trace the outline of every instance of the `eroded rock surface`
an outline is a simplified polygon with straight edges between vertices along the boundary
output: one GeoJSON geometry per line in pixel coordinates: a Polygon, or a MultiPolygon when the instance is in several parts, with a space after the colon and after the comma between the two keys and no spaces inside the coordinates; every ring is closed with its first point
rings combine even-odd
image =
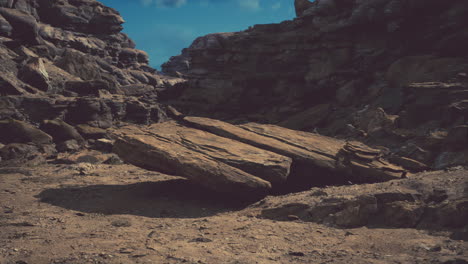
{"type": "MultiPolygon", "coordinates": [[[[59,151],[72,151],[83,145],[92,146],[94,142],[85,142],[79,131],[74,131],[76,126],[90,126],[97,129],[106,129],[121,121],[146,124],[166,120],[165,108],[157,102],[157,90],[162,90],[180,81],[180,79],[163,76],[148,65],[148,57],[145,52],[135,49],[135,44],[121,30],[124,21],[118,12],[94,0],[76,1],[21,0],[19,1],[0,1],[0,120],[16,120],[14,124],[24,123],[36,128],[42,128],[51,133],[59,151]]],[[[45,144],[36,140],[27,141],[18,134],[16,138],[12,138],[13,130],[4,132],[2,127],[0,142],[45,144]]],[[[88,141],[88,135],[84,135],[88,141]]]]}
{"type": "Polygon", "coordinates": [[[465,47],[468,42],[467,28],[468,4],[462,0],[440,2],[436,0],[423,1],[377,0],[362,1],[354,0],[331,0],[299,1],[295,2],[298,16],[295,20],[275,24],[256,25],[242,32],[212,34],[199,38],[178,57],[172,58],[162,69],[170,74],[186,76],[188,82],[162,94],[162,98],[187,114],[231,121],[236,123],[251,122],[278,124],[293,129],[318,132],[323,135],[348,139],[357,139],[373,146],[384,146],[391,151],[420,164],[417,168],[442,168],[451,164],[461,164],[464,159],[461,151],[443,143],[449,131],[467,122],[466,116],[468,57],[465,47]],[[447,157],[455,157],[452,162],[447,162],[447,157]]]}
{"type": "Polygon", "coordinates": [[[293,194],[281,197],[269,197],[250,207],[246,213],[256,213],[260,217],[278,220],[287,221],[289,215],[295,215],[299,219],[342,228],[352,228],[364,226],[404,228],[462,228],[466,226],[465,220],[468,215],[468,198],[466,176],[466,170],[459,169],[449,172],[441,172],[421,173],[410,178],[390,182],[364,185],[345,186],[324,188],[313,188],[305,192],[293,194]]]}
{"type": "Polygon", "coordinates": [[[244,185],[253,189],[245,192],[258,192],[260,196],[267,193],[262,190],[264,186],[251,187],[252,181],[258,181],[257,177],[265,180],[277,188],[284,188],[292,182],[305,188],[311,184],[315,186],[334,183],[341,184],[349,182],[377,182],[397,179],[406,176],[407,170],[385,161],[382,151],[370,148],[357,142],[347,142],[310,133],[283,128],[276,126],[251,123],[237,126],[217,120],[197,117],[184,117],[180,124],[172,121],[139,128],[132,126],[121,128],[112,133],[118,138],[113,150],[125,161],[140,167],[188,178],[215,191],[234,193],[242,197],[238,185],[244,185]]]}
{"type": "Polygon", "coordinates": [[[230,193],[240,197],[260,197],[266,194],[271,187],[270,183],[240,169],[257,172],[260,176],[272,178],[276,181],[285,181],[289,171],[289,165],[291,161],[287,158],[242,144],[238,144],[229,140],[196,130],[181,127],[172,122],[153,126],[148,129],[123,128],[117,132],[119,138],[114,146],[114,151],[125,161],[150,170],[160,171],[169,174],[189,178],[194,182],[219,192],[230,193]],[[265,161],[271,164],[263,164],[265,161]],[[275,174],[279,176],[274,178],[275,174]]]}

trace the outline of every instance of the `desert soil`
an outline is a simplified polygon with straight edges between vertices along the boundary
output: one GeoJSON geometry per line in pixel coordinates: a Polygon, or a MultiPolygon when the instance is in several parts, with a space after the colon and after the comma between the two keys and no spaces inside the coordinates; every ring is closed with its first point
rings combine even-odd
{"type": "Polygon", "coordinates": [[[256,218],[243,209],[250,204],[227,199],[196,186],[183,179],[144,170],[128,165],[48,165],[34,168],[0,169],[0,264],[86,263],[299,263],[468,263],[468,242],[450,239],[450,232],[429,230],[372,228],[338,229],[300,220],[278,221],[256,218]]]}

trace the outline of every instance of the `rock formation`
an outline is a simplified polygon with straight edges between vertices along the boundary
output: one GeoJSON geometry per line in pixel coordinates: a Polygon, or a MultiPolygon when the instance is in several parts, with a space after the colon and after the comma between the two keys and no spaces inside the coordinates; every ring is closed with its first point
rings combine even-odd
{"type": "MultiPolygon", "coordinates": [[[[17,1],[0,1],[0,119],[9,121],[1,121],[2,133],[0,142],[4,144],[44,144],[40,132],[52,138],[48,144],[55,144],[58,150],[68,151],[92,142],[83,142],[98,134],[86,131],[108,128],[121,121],[145,124],[165,120],[166,116],[164,109],[157,101],[157,92],[179,81],[178,79],[162,76],[155,70],[148,66],[148,57],[144,51],[136,50],[134,42],[121,32],[123,20],[117,11],[93,0],[68,1],[58,0],[21,0],[17,1]],[[82,128],[76,131],[75,126],[82,128]],[[24,139],[32,137],[30,141],[24,139]]],[[[105,130],[99,137],[106,137],[105,130]]],[[[54,151],[45,155],[54,155],[54,151]]],[[[2,155],[3,160],[9,155],[2,155]]]]}
{"type": "Polygon", "coordinates": [[[275,124],[289,128],[316,132],[325,135],[347,139],[358,139],[368,144],[384,146],[390,151],[404,157],[400,162],[411,162],[417,172],[429,167],[439,168],[468,163],[466,145],[449,144],[451,134],[464,141],[464,127],[467,123],[466,108],[468,85],[468,53],[465,47],[468,43],[467,26],[468,6],[464,0],[447,1],[393,0],[320,0],[312,1],[295,1],[298,18],[277,24],[256,25],[242,32],[213,34],[199,38],[179,56],[173,58],[162,68],[166,73],[184,77],[188,80],[161,94],[161,98],[187,114],[227,120],[237,123],[249,121],[275,124]]]}
{"type": "Polygon", "coordinates": [[[263,196],[280,186],[298,190],[318,185],[378,182],[401,178],[413,173],[431,169],[440,169],[468,163],[466,100],[468,88],[468,53],[461,47],[468,42],[464,29],[467,25],[468,5],[460,0],[443,3],[436,1],[373,0],[369,1],[341,0],[294,1],[298,17],[294,20],[270,25],[256,25],[243,32],[210,34],[196,39],[190,47],[163,65],[164,76],[148,66],[148,57],[121,31],[123,21],[118,12],[93,0],[20,0],[0,2],[0,121],[1,165],[39,163],[49,161],[79,160],[94,161],[99,159],[87,154],[80,155],[73,153],[83,148],[106,152],[115,151],[127,162],[146,168],[184,177],[218,191],[250,196],[263,196]],[[229,120],[230,122],[196,116],[206,116],[229,120]],[[191,115],[186,117],[169,104],[191,115]]]}
{"type": "Polygon", "coordinates": [[[381,150],[373,149],[356,142],[347,142],[310,133],[291,130],[277,126],[252,123],[237,126],[217,120],[195,117],[185,117],[180,124],[172,121],[141,128],[131,126],[118,129],[113,132],[117,140],[113,150],[125,161],[140,167],[190,179],[194,182],[219,192],[229,193],[241,197],[260,197],[267,194],[272,184],[275,189],[290,187],[296,183],[303,190],[311,185],[340,184],[351,182],[358,183],[380,182],[405,177],[408,171],[385,161],[381,150]]]}

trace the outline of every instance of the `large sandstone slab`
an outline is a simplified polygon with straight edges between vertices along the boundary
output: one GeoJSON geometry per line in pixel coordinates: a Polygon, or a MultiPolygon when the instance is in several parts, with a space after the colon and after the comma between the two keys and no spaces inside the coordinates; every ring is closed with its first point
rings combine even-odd
{"type": "MultiPolygon", "coordinates": [[[[277,153],[286,156],[291,157],[294,161],[308,163],[320,167],[332,169],[336,168],[334,155],[323,155],[309,150],[286,141],[282,141],[275,138],[253,132],[248,130],[241,126],[234,125],[221,121],[207,118],[197,117],[185,117],[183,120],[189,125],[215,134],[224,137],[230,138],[241,142],[277,153]]],[[[306,139],[311,142],[329,139],[329,138],[308,133],[313,137],[306,139]]],[[[294,130],[291,130],[283,128],[283,134],[288,133],[287,137],[294,137],[294,134],[289,133],[294,130]]],[[[332,148],[339,150],[344,143],[336,141],[339,145],[332,148]]]]}
{"type": "Polygon", "coordinates": [[[382,158],[382,152],[359,143],[352,143],[312,133],[292,130],[273,125],[250,123],[238,126],[217,120],[207,118],[195,117],[185,117],[184,120],[187,124],[210,132],[218,135],[236,140],[292,158],[294,167],[299,168],[301,174],[308,174],[312,177],[341,177],[346,174],[347,179],[358,182],[375,182],[399,178],[407,174],[405,170],[398,166],[391,164],[382,158]],[[333,173],[331,174],[313,173],[318,169],[324,170],[333,173]]]}
{"type": "Polygon", "coordinates": [[[264,196],[271,187],[271,183],[258,177],[260,175],[273,181],[285,181],[288,174],[291,160],[285,157],[230,140],[205,132],[180,126],[172,122],[152,126],[147,129],[139,129],[135,127],[125,127],[115,132],[119,139],[115,143],[114,150],[123,160],[137,166],[187,178],[199,184],[216,191],[234,194],[241,196],[264,196]],[[243,170],[255,171],[255,176],[243,170]]]}
{"type": "Polygon", "coordinates": [[[216,135],[205,131],[184,126],[172,121],[151,125],[149,128],[145,129],[145,133],[161,138],[163,138],[181,146],[207,156],[256,176],[273,183],[284,183],[289,175],[292,159],[284,156],[237,141],[216,135]]]}

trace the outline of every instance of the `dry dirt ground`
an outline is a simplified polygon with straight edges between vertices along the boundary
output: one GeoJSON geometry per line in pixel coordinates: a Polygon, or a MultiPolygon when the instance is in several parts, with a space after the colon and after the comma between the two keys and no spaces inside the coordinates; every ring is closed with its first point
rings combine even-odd
{"type": "Polygon", "coordinates": [[[309,222],[295,221],[276,221],[257,218],[243,210],[248,204],[222,198],[184,180],[126,165],[49,165],[35,168],[19,169],[0,168],[0,264],[85,263],[255,263],[443,263],[449,264],[468,263],[468,242],[450,239],[450,232],[408,229],[373,228],[337,229],[309,222]]]}

